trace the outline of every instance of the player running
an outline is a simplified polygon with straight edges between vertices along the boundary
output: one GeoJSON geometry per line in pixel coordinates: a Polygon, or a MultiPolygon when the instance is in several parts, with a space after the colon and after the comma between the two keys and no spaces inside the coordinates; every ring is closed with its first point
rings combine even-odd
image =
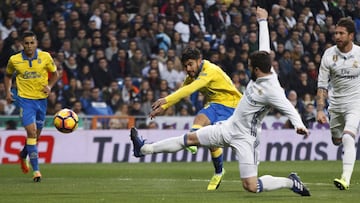
{"type": "Polygon", "coordinates": [[[329,48],[324,52],[319,71],[318,80],[317,103],[317,122],[324,123],[328,122],[324,111],[325,105],[325,99],[329,97],[329,103],[330,127],[333,144],[338,145],[343,144],[343,152],[344,150],[342,173],[341,178],[334,179],[335,186],[341,190],[348,190],[356,158],[355,136],[357,135],[359,130],[360,114],[360,47],[353,43],[355,35],[355,24],[350,18],[341,18],[336,26],[335,35],[336,45],[329,48]]]}
{"type": "Polygon", "coordinates": [[[10,57],[7,65],[5,78],[6,96],[7,102],[11,102],[16,101],[20,108],[20,117],[27,134],[26,144],[20,154],[19,153],[22,172],[27,173],[30,171],[27,156],[28,154],[33,171],[33,182],[41,182],[41,175],[38,162],[38,155],[37,142],[44,124],[47,105],[47,98],[58,78],[58,73],[53,60],[49,53],[37,49],[38,42],[34,33],[27,31],[23,33],[22,39],[23,51],[10,57]],[[16,77],[17,96],[11,93],[12,77],[15,73],[16,77]],[[51,77],[48,82],[48,73],[51,73],[51,77]]]}

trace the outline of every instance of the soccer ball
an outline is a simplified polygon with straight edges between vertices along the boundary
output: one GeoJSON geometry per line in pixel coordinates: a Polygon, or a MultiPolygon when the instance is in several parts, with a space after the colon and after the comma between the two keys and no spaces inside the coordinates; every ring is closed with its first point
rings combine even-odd
{"type": "Polygon", "coordinates": [[[57,130],[63,133],[70,133],[74,131],[78,126],[79,119],[77,115],[74,111],[65,108],[57,112],[54,117],[53,122],[57,130]]]}

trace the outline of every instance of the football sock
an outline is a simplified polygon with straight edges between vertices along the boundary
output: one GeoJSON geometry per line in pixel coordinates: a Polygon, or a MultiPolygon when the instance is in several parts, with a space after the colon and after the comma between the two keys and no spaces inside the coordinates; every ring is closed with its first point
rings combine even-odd
{"type": "Polygon", "coordinates": [[[36,144],[37,143],[37,139],[35,138],[27,138],[27,140],[26,147],[29,155],[30,161],[30,163],[32,167],[33,171],[39,171],[38,158],[38,152],[36,144]]]}
{"type": "Polygon", "coordinates": [[[211,155],[213,164],[215,169],[215,173],[217,174],[221,174],[222,173],[223,165],[223,155],[222,151],[223,152],[222,148],[218,148],[214,151],[211,151],[211,155]]]}
{"type": "Polygon", "coordinates": [[[255,192],[259,193],[263,191],[263,184],[261,180],[259,178],[257,181],[257,191],[255,192]]]}
{"type": "MultiPolygon", "coordinates": [[[[288,178],[282,177],[274,177],[270,175],[263,175],[265,176],[261,176],[259,179],[262,183],[262,191],[269,191],[276,190],[282,188],[292,188],[293,184],[293,181],[288,178]]],[[[259,185],[259,182],[258,183],[259,185]]]]}
{"type": "Polygon", "coordinates": [[[343,148],[344,153],[343,156],[343,168],[342,179],[343,177],[349,186],[351,178],[351,177],[353,170],[356,157],[355,141],[353,137],[349,134],[344,134],[342,138],[343,148]]]}
{"type": "Polygon", "coordinates": [[[22,158],[26,158],[28,154],[27,147],[26,149],[26,145],[25,143],[24,147],[20,153],[20,157],[22,158]]]}
{"type": "Polygon", "coordinates": [[[154,143],[148,144],[144,144],[141,149],[141,152],[144,154],[148,154],[164,152],[176,152],[182,149],[186,146],[184,143],[186,139],[186,135],[181,135],[183,136],[174,137],[165,139],[154,143]]]}

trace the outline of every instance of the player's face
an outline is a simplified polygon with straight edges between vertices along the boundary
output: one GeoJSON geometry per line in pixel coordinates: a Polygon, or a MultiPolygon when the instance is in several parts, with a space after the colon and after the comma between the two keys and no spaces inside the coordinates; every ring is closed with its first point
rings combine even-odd
{"type": "Polygon", "coordinates": [[[30,58],[34,56],[35,51],[37,47],[37,41],[35,37],[34,37],[28,36],[30,37],[25,37],[23,41],[23,45],[25,54],[29,57],[30,57],[30,58]]]}
{"type": "Polygon", "coordinates": [[[190,77],[196,78],[198,76],[200,68],[201,60],[201,59],[196,60],[194,59],[190,59],[186,61],[183,65],[185,70],[190,77]]]}
{"type": "Polygon", "coordinates": [[[350,44],[352,43],[353,37],[353,33],[349,34],[345,27],[339,26],[337,26],[335,30],[335,39],[338,49],[342,51],[343,50],[350,44]]]}

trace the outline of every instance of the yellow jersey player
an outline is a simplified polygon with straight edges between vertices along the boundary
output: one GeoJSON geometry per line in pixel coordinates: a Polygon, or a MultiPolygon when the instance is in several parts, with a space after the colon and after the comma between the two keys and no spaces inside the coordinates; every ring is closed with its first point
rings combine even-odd
{"type": "Polygon", "coordinates": [[[34,182],[41,182],[41,174],[39,169],[38,158],[37,141],[39,137],[45,121],[46,110],[47,106],[47,98],[58,78],[58,73],[53,60],[49,53],[37,49],[38,42],[34,33],[28,31],[23,34],[22,39],[23,51],[12,56],[10,58],[7,65],[5,78],[6,94],[6,98],[9,103],[16,100],[16,102],[20,108],[20,115],[22,124],[26,131],[27,135],[26,144],[23,149],[19,154],[20,158],[21,166],[23,172],[28,173],[30,169],[27,159],[28,154],[33,171],[33,178],[34,182]],[[15,73],[16,79],[17,95],[13,95],[11,91],[12,81],[12,77],[15,73]],[[51,73],[50,79],[48,79],[48,74],[51,73]]]}
{"type": "MultiPolygon", "coordinates": [[[[183,86],[176,91],[165,98],[161,98],[154,102],[152,106],[153,111],[150,114],[151,119],[152,118],[163,113],[166,109],[180,101],[181,99],[186,97],[197,91],[201,92],[205,96],[206,106],[198,112],[193,122],[191,131],[195,131],[204,126],[211,125],[217,122],[225,120],[230,117],[242,96],[242,95],[233,84],[231,80],[220,67],[206,60],[202,59],[200,51],[196,48],[186,47],[183,51],[181,60],[187,75],[184,81],[183,86]]],[[[212,160],[215,168],[215,173],[210,182],[207,189],[210,190],[214,190],[218,188],[225,172],[223,169],[223,157],[222,148],[210,148],[212,160]]],[[[197,149],[196,147],[187,149],[193,153],[196,153],[197,149]]]]}

